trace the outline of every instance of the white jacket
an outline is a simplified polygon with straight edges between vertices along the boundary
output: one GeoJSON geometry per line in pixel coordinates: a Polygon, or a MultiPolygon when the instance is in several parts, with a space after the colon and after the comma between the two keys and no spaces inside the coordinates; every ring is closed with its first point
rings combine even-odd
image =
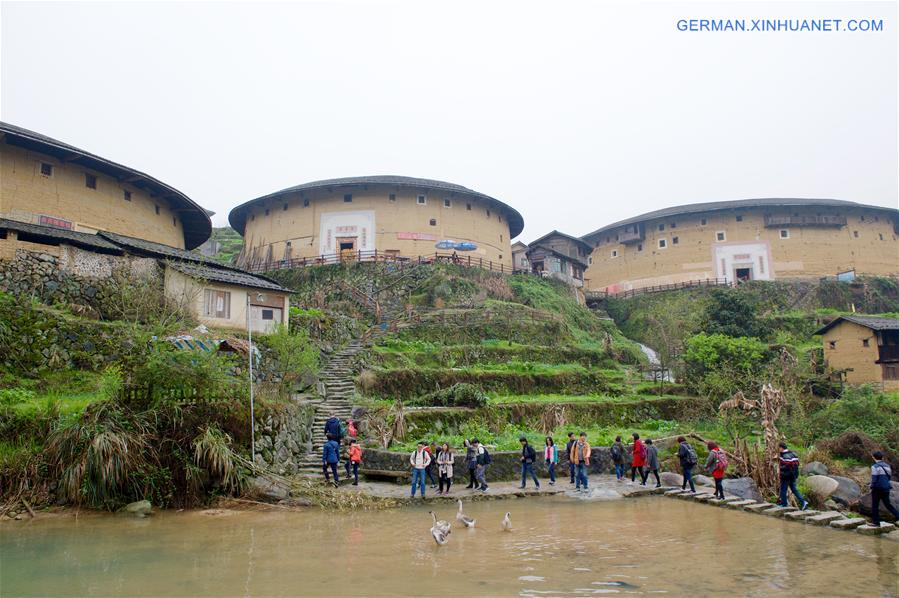
{"type": "Polygon", "coordinates": [[[416,450],[411,453],[410,459],[410,463],[414,469],[425,469],[431,462],[431,458],[430,454],[426,451],[422,450],[420,453],[416,450]]]}

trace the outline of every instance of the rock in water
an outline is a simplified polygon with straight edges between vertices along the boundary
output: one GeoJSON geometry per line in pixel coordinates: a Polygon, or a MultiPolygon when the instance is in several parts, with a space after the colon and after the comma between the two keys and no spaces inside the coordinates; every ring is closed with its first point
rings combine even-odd
{"type": "MultiPolygon", "coordinates": [[[[858,504],[859,511],[864,514],[870,516],[872,513],[872,496],[869,491],[860,497],[858,504]]],[[[899,505],[899,483],[891,481],[890,502],[895,506],[899,505]]],[[[893,516],[885,508],[881,501],[879,512],[883,520],[893,521],[893,516]]]]}
{"type": "Polygon", "coordinates": [[[827,466],[822,463],[818,461],[813,461],[804,465],[801,469],[801,474],[807,476],[813,476],[818,475],[822,476],[828,474],[828,470],[827,466]]]}
{"type": "Polygon", "coordinates": [[[683,483],[683,477],[679,474],[671,472],[664,472],[660,474],[661,482],[663,486],[675,486],[680,487],[683,483]]]}
{"type": "Polygon", "coordinates": [[[706,475],[699,474],[694,476],[693,477],[695,484],[699,486],[714,486],[714,480],[706,475]]]}
{"type": "Polygon", "coordinates": [[[852,506],[857,503],[861,495],[861,490],[859,486],[854,480],[845,477],[832,475],[828,476],[839,484],[837,490],[832,493],[830,498],[842,505],[847,506],[852,506]]]}
{"type": "Polygon", "coordinates": [[[138,517],[144,517],[151,514],[152,507],[150,502],[146,500],[133,502],[120,509],[120,512],[138,517]]]}
{"type": "Polygon", "coordinates": [[[731,495],[736,496],[742,499],[746,499],[761,502],[763,499],[754,479],[747,477],[732,479],[725,479],[722,484],[726,495],[731,495]]]}
{"type": "Polygon", "coordinates": [[[839,483],[835,480],[829,477],[822,475],[812,475],[806,479],[806,484],[811,494],[817,499],[822,502],[832,495],[839,487],[839,483]]]}

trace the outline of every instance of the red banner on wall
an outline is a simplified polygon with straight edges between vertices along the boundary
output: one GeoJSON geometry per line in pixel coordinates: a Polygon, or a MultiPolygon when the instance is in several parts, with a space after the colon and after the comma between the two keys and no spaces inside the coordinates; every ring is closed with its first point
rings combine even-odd
{"type": "Polygon", "coordinates": [[[423,233],[401,232],[397,232],[397,239],[402,240],[417,240],[434,241],[437,239],[436,235],[423,233]]]}

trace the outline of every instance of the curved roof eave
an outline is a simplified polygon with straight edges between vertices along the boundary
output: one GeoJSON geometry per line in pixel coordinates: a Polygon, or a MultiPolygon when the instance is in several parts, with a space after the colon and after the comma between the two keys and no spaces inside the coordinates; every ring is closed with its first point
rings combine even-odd
{"type": "Polygon", "coordinates": [[[5,140],[15,146],[53,156],[61,160],[78,164],[106,174],[150,193],[166,201],[178,213],[183,225],[185,248],[190,249],[197,247],[207,240],[211,234],[212,228],[211,219],[205,210],[180,191],[144,173],[90,153],[78,148],[36,132],[4,122],[0,122],[0,133],[5,134],[5,140]]]}
{"type": "Polygon", "coordinates": [[[899,221],[899,209],[863,204],[846,200],[830,199],[798,198],[757,198],[715,202],[707,202],[670,207],[657,210],[610,224],[582,236],[581,239],[589,242],[590,238],[621,227],[661,218],[665,218],[683,215],[718,211],[773,207],[806,207],[810,206],[856,208],[872,209],[889,213],[899,221]]]}
{"type": "Polygon", "coordinates": [[[505,212],[510,231],[510,240],[518,236],[524,228],[523,218],[519,212],[507,204],[495,198],[459,185],[442,181],[393,175],[375,175],[373,176],[349,177],[308,182],[268,194],[245,202],[232,209],[229,214],[229,223],[239,234],[244,235],[248,207],[270,200],[274,200],[284,195],[309,190],[336,187],[379,185],[394,187],[424,188],[466,195],[482,200],[505,212]]]}

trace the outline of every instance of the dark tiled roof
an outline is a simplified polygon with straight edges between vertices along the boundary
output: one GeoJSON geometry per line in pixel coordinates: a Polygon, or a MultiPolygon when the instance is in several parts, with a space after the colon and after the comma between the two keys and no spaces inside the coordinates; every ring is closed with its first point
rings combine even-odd
{"type": "Polygon", "coordinates": [[[63,243],[102,253],[121,255],[123,251],[120,247],[95,234],[80,232],[42,225],[38,225],[0,218],[0,230],[11,230],[26,234],[45,242],[50,242],[54,244],[63,243]]]}
{"type": "Polygon", "coordinates": [[[862,208],[885,212],[890,214],[895,222],[899,222],[899,209],[861,204],[850,201],[834,199],[792,198],[757,198],[715,202],[708,202],[677,206],[654,211],[610,224],[585,235],[581,238],[589,242],[592,237],[623,226],[661,218],[708,212],[763,207],[773,208],[780,207],[810,207],[862,208]]]}
{"type": "Polygon", "coordinates": [[[594,248],[588,243],[580,238],[569,235],[556,230],[554,230],[549,233],[542,236],[535,240],[531,241],[529,245],[533,246],[553,237],[559,237],[567,239],[591,251],[594,248]]]}
{"type": "Polygon", "coordinates": [[[838,317],[814,333],[817,335],[823,334],[838,324],[843,321],[848,321],[868,328],[876,331],[891,330],[899,330],[899,318],[873,316],[853,315],[847,315],[838,317]]]}
{"type": "Polygon", "coordinates": [[[152,257],[165,258],[169,258],[193,262],[203,262],[207,261],[203,256],[193,252],[172,247],[167,245],[146,240],[105,231],[98,231],[98,235],[132,252],[152,257]]]}
{"type": "Polygon", "coordinates": [[[553,248],[548,245],[538,244],[536,246],[533,242],[525,253],[529,260],[530,260],[533,253],[538,249],[555,255],[563,260],[576,263],[586,268],[588,264],[587,262],[578,257],[571,256],[565,253],[553,248]]]}
{"type": "Polygon", "coordinates": [[[376,175],[372,176],[348,177],[308,182],[281,190],[246,202],[232,209],[229,215],[229,223],[243,236],[249,207],[268,200],[272,200],[287,194],[309,190],[336,187],[377,185],[382,185],[394,187],[405,187],[458,193],[480,199],[505,212],[506,218],[510,228],[510,238],[516,237],[523,229],[523,218],[518,211],[497,199],[457,184],[435,180],[394,175],[376,175]]]}
{"type": "Polygon", "coordinates": [[[207,281],[281,292],[291,292],[276,283],[266,278],[238,270],[217,268],[198,263],[191,263],[175,261],[171,261],[166,264],[175,270],[193,278],[207,281]]]}
{"type": "Polygon", "coordinates": [[[189,249],[199,246],[210,236],[212,227],[210,218],[206,211],[180,191],[144,173],[100,157],[68,144],[30,130],[7,123],[0,122],[0,132],[5,134],[4,142],[33,151],[56,157],[109,175],[115,178],[126,180],[132,185],[159,197],[171,205],[178,213],[183,225],[185,244],[189,249]]]}

